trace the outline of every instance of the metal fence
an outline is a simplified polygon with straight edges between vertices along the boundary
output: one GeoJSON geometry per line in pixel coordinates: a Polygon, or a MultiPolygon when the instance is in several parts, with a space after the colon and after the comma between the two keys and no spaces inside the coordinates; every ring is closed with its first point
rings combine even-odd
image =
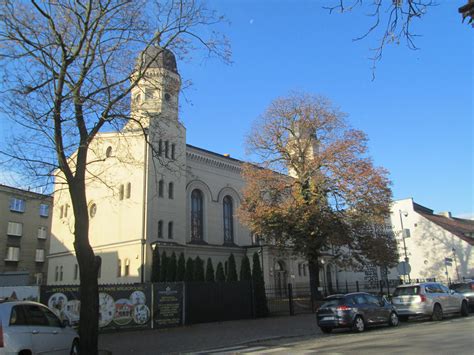
{"type": "Polygon", "coordinates": [[[397,278],[393,280],[382,280],[374,282],[366,282],[362,281],[337,283],[331,285],[325,284],[321,284],[319,288],[320,296],[318,300],[313,300],[311,296],[311,290],[309,285],[302,286],[289,284],[279,288],[266,287],[266,294],[268,307],[270,315],[292,315],[304,313],[314,313],[319,307],[323,303],[323,299],[329,295],[334,294],[342,294],[354,292],[365,292],[373,294],[389,296],[393,293],[394,289],[401,283],[397,278]]]}

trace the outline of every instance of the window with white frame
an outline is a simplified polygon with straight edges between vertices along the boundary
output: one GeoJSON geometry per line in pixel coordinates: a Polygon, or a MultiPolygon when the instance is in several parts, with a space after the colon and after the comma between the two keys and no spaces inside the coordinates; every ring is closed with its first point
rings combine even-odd
{"type": "Polygon", "coordinates": [[[38,231],[37,238],[40,239],[47,239],[47,227],[43,226],[40,226],[38,229],[38,231]]]}
{"type": "Polygon", "coordinates": [[[25,210],[25,200],[17,198],[11,198],[10,201],[10,210],[14,212],[18,212],[23,213],[25,210]]]}
{"type": "Polygon", "coordinates": [[[8,222],[8,227],[7,234],[11,236],[22,236],[22,229],[23,225],[22,223],[14,222],[8,222]]]}
{"type": "Polygon", "coordinates": [[[36,253],[35,260],[37,262],[44,262],[45,260],[45,250],[43,249],[36,249],[36,253]]]}
{"type": "Polygon", "coordinates": [[[41,217],[48,217],[49,215],[49,205],[47,204],[40,204],[39,211],[41,217]]]}
{"type": "Polygon", "coordinates": [[[18,247],[8,247],[6,256],[5,261],[19,261],[20,248],[18,247]]]}

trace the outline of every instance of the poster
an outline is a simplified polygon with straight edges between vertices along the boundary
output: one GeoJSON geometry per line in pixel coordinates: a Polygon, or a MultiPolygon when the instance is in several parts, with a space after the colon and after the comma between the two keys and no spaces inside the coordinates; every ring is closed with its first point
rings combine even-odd
{"type": "MultiPolygon", "coordinates": [[[[149,328],[151,325],[151,312],[150,308],[151,302],[151,289],[150,285],[142,284],[133,284],[129,285],[99,285],[99,330],[116,329],[121,328],[126,329],[149,328]]],[[[75,326],[79,323],[80,309],[80,298],[78,286],[48,286],[42,287],[41,294],[41,302],[51,308],[61,320],[67,320],[71,326],[75,326]]]]}
{"type": "Polygon", "coordinates": [[[168,328],[176,326],[181,326],[183,323],[183,292],[184,290],[183,283],[178,282],[176,283],[164,283],[154,284],[154,302],[153,306],[154,312],[153,317],[153,328],[168,328]]]}

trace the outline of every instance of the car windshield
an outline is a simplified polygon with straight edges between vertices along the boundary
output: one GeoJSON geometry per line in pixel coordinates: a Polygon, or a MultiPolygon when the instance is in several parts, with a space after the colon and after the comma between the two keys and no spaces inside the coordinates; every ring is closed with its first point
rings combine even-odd
{"type": "Polygon", "coordinates": [[[320,307],[323,308],[327,308],[336,307],[345,303],[345,298],[333,298],[326,300],[326,302],[320,307]]]}
{"type": "Polygon", "coordinates": [[[396,289],[393,295],[393,297],[403,296],[407,296],[418,295],[420,290],[420,287],[418,286],[412,286],[410,287],[400,287],[396,289]]]}

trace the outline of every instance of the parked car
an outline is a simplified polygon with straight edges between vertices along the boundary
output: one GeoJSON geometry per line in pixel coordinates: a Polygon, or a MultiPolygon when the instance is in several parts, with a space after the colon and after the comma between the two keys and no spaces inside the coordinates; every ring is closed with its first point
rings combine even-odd
{"type": "Polygon", "coordinates": [[[467,299],[471,312],[474,312],[474,280],[466,280],[466,281],[458,283],[451,284],[450,287],[452,289],[459,293],[463,294],[467,299]]]}
{"type": "Polygon", "coordinates": [[[398,286],[394,292],[392,298],[392,302],[395,306],[401,321],[404,321],[413,316],[430,316],[432,320],[442,320],[444,315],[448,313],[459,313],[463,316],[468,316],[468,301],[465,296],[439,283],[430,282],[428,283],[421,283],[398,286]]]}
{"type": "Polygon", "coordinates": [[[367,326],[382,324],[387,324],[391,326],[398,326],[399,320],[397,312],[394,306],[388,302],[385,298],[376,296],[366,293],[359,292],[357,293],[351,293],[343,295],[337,295],[329,296],[324,304],[317,310],[317,323],[323,333],[329,333],[335,328],[350,328],[357,332],[363,332],[367,326]]]}
{"type": "Polygon", "coordinates": [[[47,307],[37,302],[25,301],[11,301],[5,300],[0,302],[0,355],[7,354],[17,354],[21,353],[34,354],[42,353],[53,354],[79,354],[79,337],[76,331],[62,323],[56,315],[47,307]]]}

